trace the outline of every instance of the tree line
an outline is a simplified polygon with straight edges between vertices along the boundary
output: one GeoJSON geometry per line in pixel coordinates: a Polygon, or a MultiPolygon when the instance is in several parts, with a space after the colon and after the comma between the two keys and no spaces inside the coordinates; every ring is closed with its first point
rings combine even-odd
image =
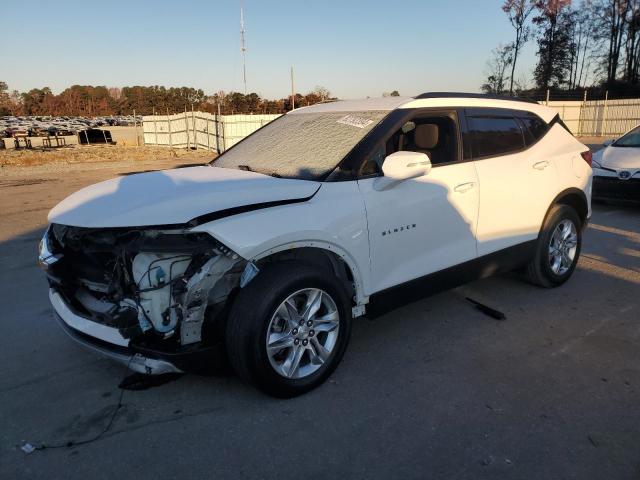
{"type": "Polygon", "coordinates": [[[579,2],[570,0],[505,0],[502,9],[513,28],[514,36],[512,41],[496,46],[487,64],[486,80],[481,89],[487,93],[520,95],[550,90],[557,91],[572,91],[594,88],[602,90],[634,92],[640,95],[640,0],[583,0],[579,2]],[[531,74],[516,78],[516,66],[523,48],[531,40],[537,44],[537,62],[531,74]]]}
{"type": "MultiPolygon", "coordinates": [[[[88,86],[74,85],[57,94],[53,94],[49,87],[35,88],[26,92],[10,91],[6,82],[0,82],[0,115],[23,115],[88,116],[130,115],[134,112],[141,115],[178,113],[193,109],[213,113],[229,114],[268,113],[283,113],[292,109],[292,97],[272,100],[260,97],[257,93],[218,92],[210,96],[206,95],[203,90],[188,87],[138,86],[118,88],[108,88],[104,86],[88,86]]],[[[299,93],[295,95],[295,107],[311,105],[331,99],[331,94],[326,88],[317,86],[314,90],[304,95],[299,93]]]]}

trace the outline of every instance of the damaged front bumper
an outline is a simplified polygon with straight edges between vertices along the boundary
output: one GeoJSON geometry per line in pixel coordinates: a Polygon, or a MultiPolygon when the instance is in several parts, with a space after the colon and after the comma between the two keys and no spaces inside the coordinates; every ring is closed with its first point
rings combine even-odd
{"type": "Polygon", "coordinates": [[[240,288],[248,263],[211,237],[180,231],[86,229],[51,225],[40,244],[40,263],[48,278],[50,287],[50,300],[60,324],[69,335],[81,344],[124,364],[137,373],[151,374],[209,371],[213,360],[220,357],[226,312],[236,290],[240,288]]]}
{"type": "Polygon", "coordinates": [[[168,351],[158,350],[133,343],[123,337],[117,329],[100,324],[86,318],[74,312],[57,291],[52,288],[49,292],[49,297],[54,310],[55,316],[64,331],[74,340],[83,346],[126,366],[132,371],[143,374],[158,375],[169,373],[180,373],[192,371],[202,371],[204,365],[210,362],[221,346],[190,348],[183,351],[168,351]]]}

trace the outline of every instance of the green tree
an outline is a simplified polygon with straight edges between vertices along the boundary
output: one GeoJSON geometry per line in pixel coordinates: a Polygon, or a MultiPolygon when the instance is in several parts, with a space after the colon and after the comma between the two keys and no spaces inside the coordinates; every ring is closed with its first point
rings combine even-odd
{"type": "Polygon", "coordinates": [[[538,14],[532,21],[540,28],[540,35],[538,39],[538,62],[534,72],[534,78],[539,89],[557,88],[567,83],[571,68],[571,63],[575,47],[572,36],[574,18],[570,9],[571,0],[537,0],[536,7],[538,14]]]}

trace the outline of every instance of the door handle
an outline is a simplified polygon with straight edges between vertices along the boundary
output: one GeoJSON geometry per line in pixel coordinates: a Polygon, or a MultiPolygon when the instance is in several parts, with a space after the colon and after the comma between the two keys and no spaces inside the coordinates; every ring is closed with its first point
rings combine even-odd
{"type": "Polygon", "coordinates": [[[540,161],[542,162],[538,162],[533,165],[533,168],[539,170],[543,170],[549,166],[549,162],[547,161],[540,161]]]}
{"type": "Polygon", "coordinates": [[[460,193],[464,193],[470,190],[475,187],[475,182],[469,182],[463,184],[457,185],[454,189],[454,191],[460,193]]]}

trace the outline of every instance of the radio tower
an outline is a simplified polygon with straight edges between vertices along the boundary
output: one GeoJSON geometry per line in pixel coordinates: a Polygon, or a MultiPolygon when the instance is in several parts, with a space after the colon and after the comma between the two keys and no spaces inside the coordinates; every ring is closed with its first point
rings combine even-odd
{"type": "Polygon", "coordinates": [[[240,12],[240,47],[242,55],[243,67],[243,74],[244,94],[247,95],[247,88],[246,67],[246,58],[245,35],[245,28],[244,24],[243,9],[241,5],[240,12]]]}

